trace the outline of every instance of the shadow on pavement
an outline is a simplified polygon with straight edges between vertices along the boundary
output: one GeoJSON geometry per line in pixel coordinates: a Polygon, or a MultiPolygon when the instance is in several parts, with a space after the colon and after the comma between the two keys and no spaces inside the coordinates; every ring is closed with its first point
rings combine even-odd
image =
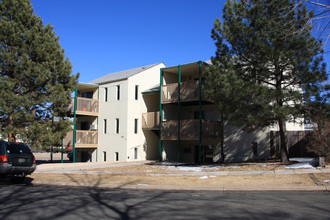
{"type": "MultiPolygon", "coordinates": [[[[36,164],[38,165],[42,164],[55,163],[62,163],[62,161],[60,160],[52,160],[54,161],[48,160],[36,160],[36,164]]],[[[72,161],[68,160],[63,160],[63,163],[72,163],[72,161]]]]}
{"type": "Polygon", "coordinates": [[[294,193],[282,192],[259,193],[249,192],[223,193],[217,192],[180,192],[158,191],[124,190],[119,187],[115,189],[105,189],[97,188],[97,184],[92,187],[65,187],[22,185],[4,186],[0,184],[0,216],[1,220],[18,219],[119,219],[123,220],[136,219],[252,219],[328,219],[329,209],[328,211],[329,198],[328,194],[299,192],[294,193]]]}

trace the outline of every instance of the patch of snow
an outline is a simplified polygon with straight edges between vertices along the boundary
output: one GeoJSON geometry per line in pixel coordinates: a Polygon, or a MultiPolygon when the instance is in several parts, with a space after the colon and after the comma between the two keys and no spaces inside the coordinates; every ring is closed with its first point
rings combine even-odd
{"type": "Polygon", "coordinates": [[[318,158],[290,158],[290,162],[291,161],[302,163],[307,163],[313,166],[316,166],[318,163],[318,158]]]}
{"type": "Polygon", "coordinates": [[[136,184],[139,185],[144,186],[148,186],[148,184],[136,184]]]}
{"type": "Polygon", "coordinates": [[[188,171],[201,172],[202,170],[202,168],[200,167],[196,167],[180,166],[175,167],[177,166],[170,166],[167,168],[171,169],[183,171],[188,171]]]}
{"type": "Polygon", "coordinates": [[[158,165],[171,166],[184,165],[184,163],[170,162],[161,162],[157,164],[160,164],[158,165]]]}
{"type": "Polygon", "coordinates": [[[330,180],[324,180],[325,183],[329,183],[330,181],[330,180]]]}
{"type": "Polygon", "coordinates": [[[200,177],[200,179],[207,179],[209,177],[207,176],[202,176],[204,177],[200,177]]]}
{"type": "Polygon", "coordinates": [[[214,178],[217,176],[212,175],[208,177],[214,178]]]}
{"type": "Polygon", "coordinates": [[[200,167],[203,169],[214,169],[214,170],[218,169],[218,167],[210,165],[204,165],[200,167]]]}
{"type": "Polygon", "coordinates": [[[286,168],[291,169],[295,169],[310,168],[314,168],[313,166],[308,163],[299,163],[295,164],[283,166],[286,168]]]}
{"type": "Polygon", "coordinates": [[[290,165],[283,166],[286,168],[291,169],[311,168],[315,168],[314,166],[318,163],[317,160],[317,158],[290,158],[290,161],[298,162],[298,163],[290,165]]]}
{"type": "Polygon", "coordinates": [[[240,168],[240,166],[232,165],[234,166],[224,166],[227,168],[240,168]]]}

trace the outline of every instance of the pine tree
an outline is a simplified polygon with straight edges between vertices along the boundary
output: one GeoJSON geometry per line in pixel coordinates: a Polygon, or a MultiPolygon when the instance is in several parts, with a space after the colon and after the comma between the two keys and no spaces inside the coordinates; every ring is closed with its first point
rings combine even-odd
{"type": "Polygon", "coordinates": [[[212,37],[215,41],[217,49],[215,56],[212,60],[213,65],[208,68],[205,73],[206,77],[205,89],[208,96],[219,103],[219,109],[227,115],[229,121],[236,124],[242,124],[251,129],[277,125],[279,129],[281,144],[281,158],[283,162],[288,162],[288,155],[285,132],[287,122],[303,118],[305,109],[305,101],[317,93],[322,82],[327,81],[327,76],[323,56],[322,43],[311,36],[311,27],[308,23],[308,19],[313,16],[313,12],[309,12],[302,3],[291,0],[264,0],[234,1],[228,0],[223,9],[223,23],[218,18],[214,23],[214,27],[212,31],[212,37]]]}
{"type": "Polygon", "coordinates": [[[41,18],[36,15],[29,0],[1,0],[0,5],[0,105],[0,131],[3,138],[8,135],[11,140],[14,140],[15,135],[19,135],[23,139],[27,139],[33,144],[49,144],[60,143],[60,140],[70,128],[70,122],[65,118],[71,95],[77,82],[79,75],[72,75],[72,66],[60,45],[59,40],[50,24],[44,25],[41,18]],[[54,123],[54,118],[62,119],[54,123]]]}

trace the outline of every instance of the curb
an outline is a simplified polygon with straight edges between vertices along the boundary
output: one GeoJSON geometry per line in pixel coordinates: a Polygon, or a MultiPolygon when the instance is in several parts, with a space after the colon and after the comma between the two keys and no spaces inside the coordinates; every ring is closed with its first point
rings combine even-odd
{"type": "Polygon", "coordinates": [[[95,185],[88,183],[80,183],[70,182],[72,183],[64,182],[59,182],[53,183],[55,182],[41,181],[33,181],[33,185],[65,186],[70,187],[98,188],[101,189],[118,189],[141,190],[150,190],[173,191],[207,191],[230,192],[241,191],[252,192],[263,192],[286,191],[304,191],[308,192],[319,191],[326,191],[326,192],[330,191],[330,187],[326,186],[184,186],[162,185],[155,185],[139,184],[135,185],[129,184],[99,184],[95,185]]]}

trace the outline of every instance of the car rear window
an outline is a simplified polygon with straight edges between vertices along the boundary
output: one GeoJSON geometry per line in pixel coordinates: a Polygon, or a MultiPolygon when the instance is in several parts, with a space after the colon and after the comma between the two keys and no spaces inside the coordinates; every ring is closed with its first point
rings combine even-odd
{"type": "Polygon", "coordinates": [[[21,153],[28,154],[32,154],[31,151],[28,146],[24,144],[8,143],[7,146],[7,153],[10,154],[23,154],[21,153]]]}

